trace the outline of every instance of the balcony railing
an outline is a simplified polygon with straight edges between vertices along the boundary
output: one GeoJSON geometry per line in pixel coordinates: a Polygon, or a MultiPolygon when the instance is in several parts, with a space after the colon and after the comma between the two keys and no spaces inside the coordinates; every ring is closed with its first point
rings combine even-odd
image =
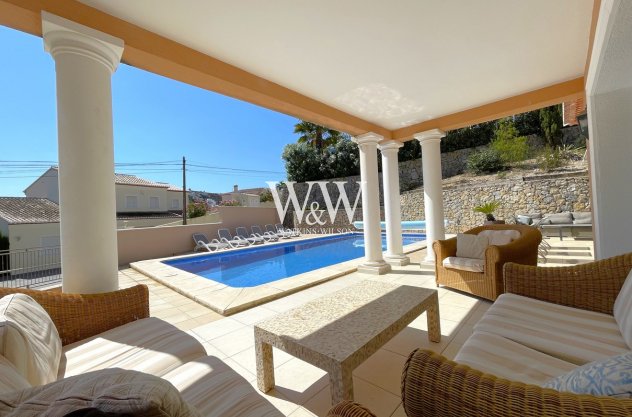
{"type": "Polygon", "coordinates": [[[47,286],[51,286],[61,283],[61,251],[59,246],[54,247],[43,247],[27,249],[13,250],[6,250],[0,251],[0,287],[25,288],[34,288],[47,286]]]}

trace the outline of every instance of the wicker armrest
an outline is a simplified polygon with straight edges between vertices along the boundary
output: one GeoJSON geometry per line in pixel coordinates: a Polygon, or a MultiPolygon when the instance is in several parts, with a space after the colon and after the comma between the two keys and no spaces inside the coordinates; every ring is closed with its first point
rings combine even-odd
{"type": "Polygon", "coordinates": [[[632,253],[580,265],[565,267],[536,267],[509,263],[504,265],[504,283],[506,292],[525,296],[562,305],[609,314],[612,314],[614,302],[628,274],[632,268],[632,253]]]}
{"type": "Polygon", "coordinates": [[[462,416],[503,417],[545,416],[575,416],[585,415],[598,416],[605,415],[619,417],[632,415],[632,400],[566,393],[502,379],[453,362],[440,355],[430,351],[416,350],[409,357],[402,376],[402,400],[407,417],[462,416]]]}
{"type": "Polygon", "coordinates": [[[456,256],[457,244],[457,240],[455,236],[454,238],[443,240],[438,240],[433,243],[432,247],[435,253],[436,260],[438,265],[447,257],[456,256]]]}
{"type": "Polygon", "coordinates": [[[364,407],[356,403],[349,401],[345,401],[336,405],[329,410],[327,417],[376,417],[373,413],[364,407]]]}
{"type": "Polygon", "coordinates": [[[133,287],[112,292],[96,294],[67,294],[58,292],[8,288],[0,288],[0,297],[13,293],[23,293],[33,297],[48,313],[58,330],[63,346],[95,335],[105,331],[139,319],[149,317],[149,297],[147,285],[138,285],[133,287]]]}

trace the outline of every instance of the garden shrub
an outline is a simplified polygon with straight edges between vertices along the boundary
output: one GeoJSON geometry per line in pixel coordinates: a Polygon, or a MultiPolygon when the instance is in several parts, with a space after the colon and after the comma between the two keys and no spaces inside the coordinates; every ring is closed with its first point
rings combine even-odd
{"type": "Polygon", "coordinates": [[[205,202],[192,202],[187,205],[187,214],[188,218],[193,218],[200,217],[206,215],[207,210],[207,206],[205,202]]]}
{"type": "Polygon", "coordinates": [[[552,147],[560,145],[562,137],[562,133],[561,129],[563,125],[561,105],[544,108],[539,111],[542,133],[547,144],[552,147]]]}
{"type": "Polygon", "coordinates": [[[537,161],[540,169],[547,172],[553,169],[560,167],[564,165],[564,161],[561,154],[559,148],[555,148],[548,145],[542,150],[539,156],[537,161]]]}
{"type": "Polygon", "coordinates": [[[473,153],[468,157],[467,166],[469,171],[476,174],[491,173],[503,170],[505,166],[498,151],[491,148],[486,148],[473,153]]]}

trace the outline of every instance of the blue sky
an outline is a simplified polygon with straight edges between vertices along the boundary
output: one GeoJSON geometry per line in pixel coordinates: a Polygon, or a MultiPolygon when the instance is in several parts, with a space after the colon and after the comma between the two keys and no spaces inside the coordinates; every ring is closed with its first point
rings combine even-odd
{"type": "MultiPolygon", "coordinates": [[[[190,163],[207,166],[266,171],[251,173],[192,167],[187,176],[187,188],[216,192],[230,191],[235,183],[241,188],[266,187],[265,181],[279,181],[285,179],[284,164],[280,157],[284,145],[296,141],[293,128],[298,119],[191,86],[122,64],[118,68],[112,79],[113,99],[115,163],[140,163],[181,160],[184,155],[190,163]]],[[[0,164],[0,196],[23,196],[23,190],[45,170],[41,167],[9,167],[5,161],[57,161],[57,144],[55,78],[53,58],[43,50],[43,39],[0,26],[0,49],[5,57],[11,57],[0,65],[0,164]]],[[[134,174],[148,179],[181,185],[182,175],[177,166],[121,166],[116,168],[117,172],[134,174]]]]}

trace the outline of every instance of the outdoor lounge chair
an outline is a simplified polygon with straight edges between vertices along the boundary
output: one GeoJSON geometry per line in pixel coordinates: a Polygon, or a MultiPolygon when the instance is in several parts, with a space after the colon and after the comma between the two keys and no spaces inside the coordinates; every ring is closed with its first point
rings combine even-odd
{"type": "Polygon", "coordinates": [[[283,231],[290,234],[292,238],[293,237],[297,237],[301,235],[300,231],[297,228],[293,229],[286,228],[283,226],[284,225],[280,223],[275,225],[277,229],[277,231],[283,231]]]}
{"type": "Polygon", "coordinates": [[[504,291],[503,276],[503,267],[505,263],[512,262],[527,265],[536,265],[538,258],[538,247],[542,238],[540,231],[530,226],[522,225],[504,225],[489,225],[477,227],[465,232],[465,234],[476,235],[484,231],[519,231],[519,237],[506,244],[491,244],[485,248],[482,259],[462,258],[457,255],[457,237],[445,240],[437,240],[432,245],[436,258],[436,284],[452,288],[494,301],[504,291]]]}
{"type": "Polygon", "coordinates": [[[265,232],[262,231],[261,227],[257,225],[252,225],[251,228],[253,235],[260,237],[269,242],[275,242],[279,240],[279,236],[275,233],[265,232]]]}
{"type": "Polygon", "coordinates": [[[209,240],[205,234],[201,233],[194,233],[192,236],[194,241],[196,245],[194,249],[195,253],[196,251],[204,249],[210,252],[216,251],[229,248],[230,246],[228,243],[221,242],[217,239],[209,240]]]}
{"type": "Polygon", "coordinates": [[[228,229],[218,229],[218,234],[220,241],[227,244],[233,248],[245,246],[250,246],[250,241],[243,239],[238,236],[233,237],[228,229]]]}
{"type": "Polygon", "coordinates": [[[243,239],[247,240],[250,244],[261,244],[265,243],[265,241],[263,237],[255,236],[257,235],[251,234],[249,236],[247,229],[244,227],[237,227],[236,230],[236,236],[243,239]]]}
{"type": "Polygon", "coordinates": [[[274,234],[281,238],[288,239],[294,236],[293,235],[293,234],[282,229],[280,231],[271,224],[266,224],[265,227],[267,232],[274,234]]]}

